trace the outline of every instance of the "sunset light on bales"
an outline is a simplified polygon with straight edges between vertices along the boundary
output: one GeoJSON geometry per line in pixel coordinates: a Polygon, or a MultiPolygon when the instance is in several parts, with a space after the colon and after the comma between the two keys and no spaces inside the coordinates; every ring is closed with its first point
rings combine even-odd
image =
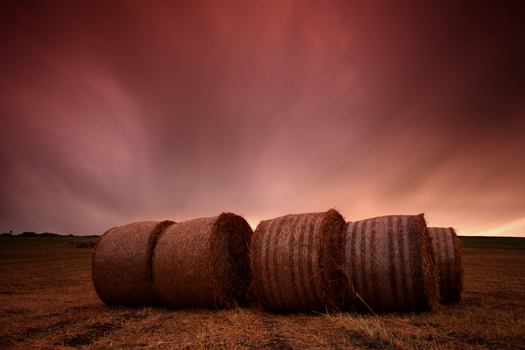
{"type": "Polygon", "coordinates": [[[459,236],[525,236],[525,26],[523,22],[525,5],[520,2],[441,3],[387,3],[371,1],[156,1],[98,1],[90,2],[6,0],[0,3],[0,133],[0,233],[29,231],[81,235],[101,235],[110,228],[134,222],[172,220],[178,222],[230,212],[244,217],[254,230],[261,221],[292,214],[326,211],[334,207],[348,222],[386,215],[416,215],[424,213],[430,227],[454,227],[459,236]]]}

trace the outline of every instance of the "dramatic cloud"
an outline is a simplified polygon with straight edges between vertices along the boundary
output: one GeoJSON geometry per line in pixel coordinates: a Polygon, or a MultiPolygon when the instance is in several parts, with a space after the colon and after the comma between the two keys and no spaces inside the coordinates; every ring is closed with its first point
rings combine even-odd
{"type": "Polygon", "coordinates": [[[246,216],[253,227],[261,220],[292,213],[322,211],[335,207],[350,221],[384,215],[425,213],[431,226],[454,226],[460,235],[525,235],[525,29],[522,23],[525,6],[519,2],[462,4],[456,2],[388,4],[372,1],[248,1],[209,1],[182,2],[142,1],[45,2],[5,1],[0,6],[0,120],[2,137],[0,141],[0,232],[27,231],[100,235],[111,227],[141,220],[185,220],[229,211],[246,216]]]}

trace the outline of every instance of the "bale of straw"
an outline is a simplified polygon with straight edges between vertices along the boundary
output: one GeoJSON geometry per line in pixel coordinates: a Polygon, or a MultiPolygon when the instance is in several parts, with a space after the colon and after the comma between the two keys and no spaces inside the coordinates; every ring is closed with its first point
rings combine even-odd
{"type": "Polygon", "coordinates": [[[81,241],[76,244],[76,248],[90,248],[89,242],[85,241],[81,241]]]}
{"type": "Polygon", "coordinates": [[[326,212],[301,214],[293,214],[261,222],[256,228],[252,245],[251,262],[255,291],[263,307],[267,310],[279,312],[312,311],[320,311],[333,310],[340,308],[342,301],[341,291],[346,285],[343,272],[341,268],[343,264],[343,256],[341,235],[345,222],[344,218],[336,210],[332,209],[326,212]]]}
{"type": "Polygon", "coordinates": [[[427,228],[431,239],[439,275],[439,280],[441,301],[448,303],[455,303],[460,301],[463,287],[463,272],[460,253],[461,242],[457,236],[454,228],[427,228]]]}
{"type": "Polygon", "coordinates": [[[345,262],[348,283],[347,294],[345,301],[347,308],[364,311],[382,312],[435,310],[438,306],[439,290],[436,267],[424,216],[423,214],[415,216],[386,216],[373,218],[361,221],[347,223],[344,230],[345,262]]]}
{"type": "Polygon", "coordinates": [[[147,221],[131,223],[127,225],[113,228],[103,234],[95,245],[92,255],[92,277],[95,289],[102,302],[112,305],[141,306],[158,304],[153,287],[151,272],[151,262],[152,254],[158,238],[166,228],[175,223],[171,221],[147,221]]]}
{"type": "Polygon", "coordinates": [[[195,219],[182,222],[172,226],[166,230],[159,240],[152,259],[152,266],[154,286],[161,305],[172,308],[200,307],[207,308],[230,308],[247,303],[249,290],[251,282],[251,272],[249,262],[249,252],[253,231],[245,219],[240,216],[230,213],[223,213],[217,217],[195,219]]]}

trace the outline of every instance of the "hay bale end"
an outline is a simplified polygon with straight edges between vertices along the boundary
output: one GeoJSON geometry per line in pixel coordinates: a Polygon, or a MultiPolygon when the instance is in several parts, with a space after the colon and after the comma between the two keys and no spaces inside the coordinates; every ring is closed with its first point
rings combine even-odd
{"type": "Polygon", "coordinates": [[[463,270],[461,262],[461,256],[460,251],[461,247],[461,243],[455,231],[452,227],[446,228],[438,228],[432,227],[428,229],[434,251],[439,277],[440,292],[441,300],[445,303],[455,303],[460,301],[463,287],[463,270]]]}
{"type": "Polygon", "coordinates": [[[158,304],[153,288],[151,274],[151,256],[158,238],[166,228],[175,223],[171,221],[145,221],[112,228],[102,235],[95,245],[92,254],[92,278],[96,292],[102,301],[110,305],[144,306],[158,304]]]}
{"type": "Polygon", "coordinates": [[[161,305],[166,307],[175,308],[201,307],[206,308],[230,308],[248,303],[249,299],[248,295],[251,281],[251,272],[249,262],[249,250],[253,231],[245,219],[240,216],[230,213],[223,213],[217,217],[195,219],[181,222],[168,228],[159,240],[153,255],[152,263],[153,283],[161,305]]]}

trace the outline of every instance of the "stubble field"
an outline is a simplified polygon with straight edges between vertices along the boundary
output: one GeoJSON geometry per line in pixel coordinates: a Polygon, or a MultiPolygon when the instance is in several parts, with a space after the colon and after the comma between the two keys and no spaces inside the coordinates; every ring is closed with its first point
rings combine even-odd
{"type": "Polygon", "coordinates": [[[277,314],[262,311],[260,305],[230,310],[209,310],[197,309],[175,310],[160,308],[135,308],[107,306],[98,299],[91,281],[90,249],[77,248],[70,241],[82,239],[77,237],[0,237],[0,349],[137,349],[210,349],[214,348],[237,349],[525,349],[525,249],[487,249],[463,248],[462,256],[465,273],[465,288],[462,301],[456,305],[443,305],[436,313],[384,314],[379,316],[349,312],[326,314],[315,313],[277,314]]]}

